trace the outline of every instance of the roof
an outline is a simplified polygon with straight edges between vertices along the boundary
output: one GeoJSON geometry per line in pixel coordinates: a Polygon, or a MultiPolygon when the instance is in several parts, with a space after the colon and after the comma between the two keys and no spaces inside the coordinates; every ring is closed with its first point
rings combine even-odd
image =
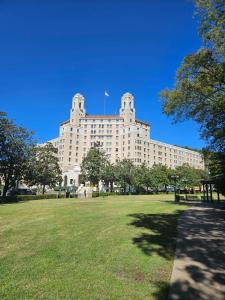
{"type": "Polygon", "coordinates": [[[60,122],[60,126],[66,124],[70,122],[70,120],[67,120],[61,123],[60,122]]]}
{"type": "Polygon", "coordinates": [[[137,122],[147,126],[149,126],[151,125],[146,122],[136,119],[136,123],[137,122]]]}
{"type": "MultiPolygon", "coordinates": [[[[118,119],[123,120],[124,118],[119,115],[90,115],[86,114],[85,116],[79,118],[82,119],[111,119],[113,120],[118,119]]],[[[151,126],[148,123],[137,119],[135,121],[144,125],[149,126],[151,126]]],[[[66,124],[70,122],[70,120],[67,120],[59,124],[62,125],[66,124]]]]}
{"type": "Polygon", "coordinates": [[[124,119],[119,115],[86,115],[86,116],[79,118],[82,119],[124,119]]]}

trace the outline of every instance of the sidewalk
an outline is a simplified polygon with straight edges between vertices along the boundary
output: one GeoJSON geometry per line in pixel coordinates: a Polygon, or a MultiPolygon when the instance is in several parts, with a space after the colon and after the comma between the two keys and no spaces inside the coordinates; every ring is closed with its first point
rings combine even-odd
{"type": "Polygon", "coordinates": [[[225,300],[225,210],[209,208],[202,206],[196,206],[191,208],[180,217],[178,225],[178,233],[176,254],[171,279],[171,285],[168,300],[225,300]]]}

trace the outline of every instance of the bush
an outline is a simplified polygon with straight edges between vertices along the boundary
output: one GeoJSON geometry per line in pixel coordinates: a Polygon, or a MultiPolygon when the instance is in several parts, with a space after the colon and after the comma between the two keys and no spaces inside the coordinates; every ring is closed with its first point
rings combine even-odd
{"type": "MultiPolygon", "coordinates": [[[[9,197],[0,198],[0,203],[14,203],[22,201],[36,200],[47,199],[57,199],[58,197],[58,195],[56,194],[43,194],[45,195],[40,194],[38,195],[26,195],[8,196],[9,197]]],[[[65,195],[61,193],[60,198],[65,198],[65,195]]]]}
{"type": "Polygon", "coordinates": [[[41,194],[37,195],[18,195],[17,197],[19,200],[20,201],[34,200],[49,199],[55,199],[57,198],[57,194],[41,194]]]}
{"type": "Polygon", "coordinates": [[[18,198],[14,196],[10,196],[6,197],[0,197],[0,204],[9,203],[15,203],[19,202],[18,198]]]}
{"type": "Polygon", "coordinates": [[[93,192],[92,195],[93,198],[98,197],[102,197],[115,195],[118,193],[112,192],[93,192]]]}

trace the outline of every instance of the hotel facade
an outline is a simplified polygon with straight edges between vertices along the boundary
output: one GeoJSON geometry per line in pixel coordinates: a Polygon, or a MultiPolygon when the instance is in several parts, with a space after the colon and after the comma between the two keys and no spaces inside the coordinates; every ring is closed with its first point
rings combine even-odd
{"type": "Polygon", "coordinates": [[[80,166],[84,157],[86,156],[90,148],[94,146],[96,142],[99,142],[100,146],[107,156],[110,162],[114,163],[125,158],[132,160],[135,165],[140,165],[144,163],[150,167],[154,164],[163,164],[173,169],[186,163],[197,169],[204,169],[204,162],[201,153],[184,148],[150,139],[151,137],[151,128],[148,123],[138,120],[135,115],[134,98],[131,93],[125,93],[121,99],[121,107],[118,115],[90,115],[85,112],[85,98],[79,93],[72,98],[72,107],[70,111],[70,118],[64,122],[60,124],[59,137],[49,141],[58,149],[58,153],[59,163],[63,173],[64,179],[67,185],[79,185],[80,166]]]}

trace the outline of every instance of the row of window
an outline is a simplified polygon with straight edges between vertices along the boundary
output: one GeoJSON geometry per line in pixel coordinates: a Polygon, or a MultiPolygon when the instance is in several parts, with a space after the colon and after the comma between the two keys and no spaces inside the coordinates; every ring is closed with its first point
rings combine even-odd
{"type": "Polygon", "coordinates": [[[201,154],[196,154],[189,152],[176,149],[164,146],[153,144],[153,146],[154,150],[157,146],[159,150],[163,150],[167,151],[176,153],[180,155],[186,155],[198,158],[200,155],[201,154]]]}
{"type": "Polygon", "coordinates": [[[79,122],[82,123],[88,123],[86,122],[93,123],[110,123],[114,121],[114,122],[119,123],[123,123],[123,119],[115,119],[117,120],[113,119],[114,120],[108,119],[80,119],[79,122]]]}

